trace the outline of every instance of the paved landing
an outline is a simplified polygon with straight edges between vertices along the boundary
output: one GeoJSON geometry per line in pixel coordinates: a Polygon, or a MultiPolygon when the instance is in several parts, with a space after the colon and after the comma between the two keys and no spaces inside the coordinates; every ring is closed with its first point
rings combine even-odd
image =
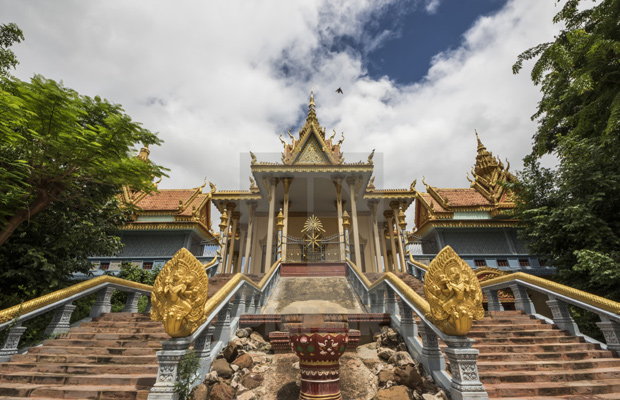
{"type": "Polygon", "coordinates": [[[350,314],[357,313],[365,313],[366,311],[344,277],[281,277],[273,293],[262,312],[266,314],[289,314],[344,313],[350,314]]]}

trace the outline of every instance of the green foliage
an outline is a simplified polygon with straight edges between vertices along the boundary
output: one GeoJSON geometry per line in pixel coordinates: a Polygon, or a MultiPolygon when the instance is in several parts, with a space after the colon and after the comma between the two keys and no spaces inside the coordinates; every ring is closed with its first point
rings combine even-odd
{"type": "Polygon", "coordinates": [[[29,83],[13,78],[6,78],[0,81],[0,225],[4,232],[0,234],[0,245],[22,223],[55,202],[65,202],[68,206],[90,200],[82,196],[85,187],[89,185],[108,187],[111,195],[115,194],[126,184],[136,190],[154,190],[152,179],[163,175],[163,168],[150,162],[144,162],[135,157],[135,146],[141,143],[145,145],[161,143],[156,135],[143,128],[126,114],[120,106],[98,97],[92,98],[82,95],[56,82],[37,75],[29,83]]]}
{"type": "MultiPolygon", "coordinates": [[[[155,268],[151,270],[145,270],[129,262],[121,262],[120,271],[118,275],[119,278],[148,285],[152,285],[160,271],[160,268],[155,268]]],[[[115,291],[111,300],[112,307],[111,312],[120,312],[124,308],[127,299],[127,295],[125,292],[115,291]]],[[[148,303],[148,299],[142,295],[138,302],[138,312],[144,312],[148,303]]]]}
{"type": "Polygon", "coordinates": [[[568,0],[553,21],[562,22],[567,26],[556,38],[554,42],[542,44],[521,54],[513,69],[516,73],[521,69],[523,61],[538,57],[532,72],[532,81],[541,85],[542,99],[533,118],[539,121],[532,154],[524,159],[525,167],[519,176],[520,182],[512,185],[517,195],[517,217],[524,221],[522,235],[528,242],[533,253],[549,256],[557,269],[560,282],[615,300],[620,300],[620,37],[617,24],[620,19],[620,0],[604,0],[588,10],[580,6],[581,0],[568,0]],[[541,168],[537,159],[547,153],[554,154],[560,162],[555,170],[541,168]]]}
{"type": "Polygon", "coordinates": [[[193,350],[190,350],[187,354],[182,357],[179,363],[178,369],[177,382],[175,382],[175,390],[178,395],[180,400],[184,400],[188,399],[191,392],[191,388],[198,378],[197,374],[196,374],[200,365],[200,361],[193,350]]]}
{"type": "Polygon", "coordinates": [[[23,34],[17,25],[13,23],[0,25],[0,76],[8,76],[10,68],[15,68],[19,63],[16,58],[14,53],[9,48],[15,43],[20,43],[24,38],[23,34]]]}

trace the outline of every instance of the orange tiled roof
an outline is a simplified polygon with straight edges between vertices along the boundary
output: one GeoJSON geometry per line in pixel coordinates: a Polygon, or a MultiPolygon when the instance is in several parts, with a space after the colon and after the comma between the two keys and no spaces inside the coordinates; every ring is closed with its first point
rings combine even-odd
{"type": "Polygon", "coordinates": [[[449,206],[456,207],[488,206],[492,206],[492,203],[476,190],[472,188],[450,189],[446,189],[434,188],[437,193],[446,201],[449,206]]]}
{"type": "Polygon", "coordinates": [[[425,193],[419,192],[419,195],[430,205],[432,201],[433,206],[433,210],[436,212],[444,213],[449,212],[448,210],[441,206],[441,205],[437,200],[433,199],[431,195],[427,193],[425,193]]]}
{"type": "Polygon", "coordinates": [[[176,215],[185,216],[191,216],[193,211],[193,207],[194,207],[198,208],[202,201],[207,197],[208,197],[208,194],[200,194],[196,196],[196,197],[187,207],[184,211],[176,215]]]}
{"type": "MultiPolygon", "coordinates": [[[[161,189],[160,191],[151,193],[139,201],[136,205],[146,211],[175,211],[179,209],[179,200],[183,200],[183,205],[196,191],[196,189],[161,189]]],[[[191,206],[190,209],[190,216],[191,214],[191,206]]],[[[202,196],[200,195],[196,197],[202,196]]]]}

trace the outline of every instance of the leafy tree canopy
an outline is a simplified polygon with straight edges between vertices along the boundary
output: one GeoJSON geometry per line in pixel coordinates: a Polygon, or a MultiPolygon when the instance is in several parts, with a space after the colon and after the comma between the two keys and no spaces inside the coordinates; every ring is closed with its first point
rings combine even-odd
{"type": "Polygon", "coordinates": [[[4,78],[0,83],[0,229],[0,246],[8,239],[18,226],[55,202],[87,202],[92,199],[83,196],[84,188],[90,185],[100,185],[108,187],[113,191],[118,190],[124,185],[129,185],[136,190],[154,190],[152,179],[163,175],[163,168],[150,162],[144,162],[135,157],[135,146],[141,143],[147,145],[161,143],[157,136],[133,121],[120,106],[98,97],[92,98],[81,95],[57,82],[38,75],[26,82],[13,78],[4,78]]]}
{"type": "Polygon", "coordinates": [[[515,73],[520,70],[524,61],[537,58],[531,75],[534,83],[541,86],[542,98],[533,119],[538,119],[539,126],[535,136],[533,153],[525,159],[525,167],[515,188],[518,196],[518,215],[524,223],[523,237],[530,242],[532,251],[550,256],[561,280],[570,285],[594,292],[620,301],[620,38],[620,0],[604,0],[589,8],[585,8],[582,0],[568,0],[554,19],[555,23],[563,22],[565,27],[553,42],[542,44],[522,53],[513,67],[515,73]],[[554,154],[559,162],[556,170],[540,168],[538,157],[549,153],[554,154]]]}
{"type": "Polygon", "coordinates": [[[10,68],[15,68],[19,62],[17,60],[14,53],[9,48],[15,43],[20,43],[24,38],[23,34],[17,25],[13,23],[0,25],[0,76],[8,76],[10,68]]]}

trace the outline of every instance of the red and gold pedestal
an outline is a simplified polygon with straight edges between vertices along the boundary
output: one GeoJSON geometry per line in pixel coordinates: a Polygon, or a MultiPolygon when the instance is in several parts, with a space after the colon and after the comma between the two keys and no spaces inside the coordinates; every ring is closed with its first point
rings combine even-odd
{"type": "Polygon", "coordinates": [[[300,399],[305,400],[341,400],[339,373],[339,359],[346,349],[348,342],[348,326],[345,315],[343,321],[329,321],[317,320],[315,316],[305,316],[304,321],[300,323],[289,323],[289,337],[291,348],[300,359],[301,384],[300,399]]]}

